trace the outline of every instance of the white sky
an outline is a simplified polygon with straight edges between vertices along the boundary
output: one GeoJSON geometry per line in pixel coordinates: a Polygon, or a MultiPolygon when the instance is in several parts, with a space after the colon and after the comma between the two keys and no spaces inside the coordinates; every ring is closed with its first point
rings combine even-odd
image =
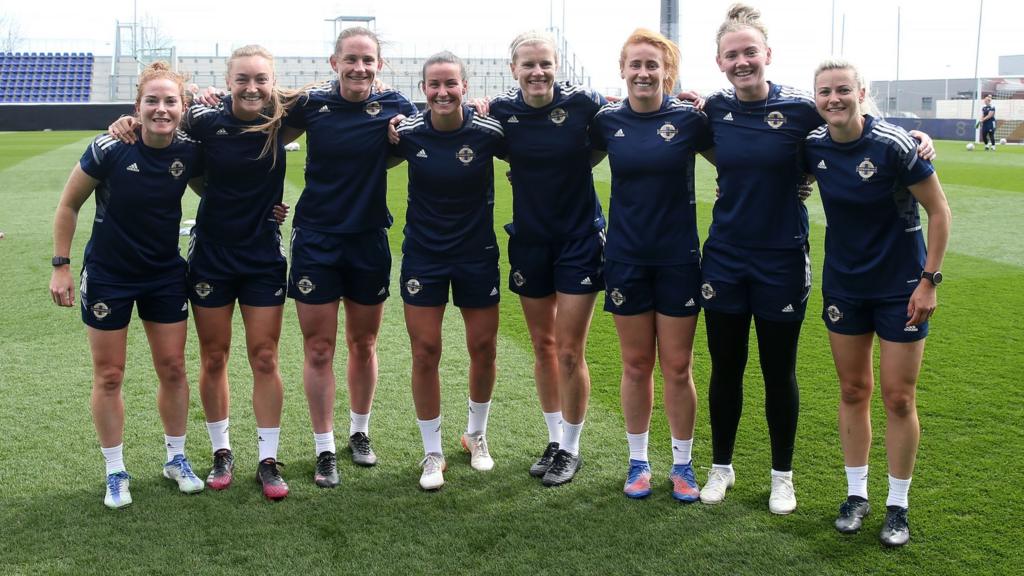
{"type": "MultiPolygon", "coordinates": [[[[131,22],[136,6],[140,21],[155,21],[163,35],[174,38],[180,56],[228,53],[232,47],[250,43],[262,43],[278,56],[328,56],[334,32],[328,20],[340,15],[375,15],[377,32],[389,43],[383,55],[425,56],[444,47],[462,56],[504,56],[507,45],[519,31],[562,24],[564,11],[565,34],[598,89],[620,88],[617,60],[622,41],[637,26],[659,29],[659,0],[563,0],[536,0],[512,0],[448,3],[403,0],[375,1],[298,1],[196,2],[47,0],[41,4],[24,1],[0,9],[0,16],[12,17],[24,42],[23,51],[91,51],[97,54],[112,54],[116,21],[131,22]]],[[[897,7],[902,7],[900,79],[974,77],[979,0],[952,2],[937,0],[835,0],[835,52],[858,64],[868,79],[890,79],[896,77],[897,7]],[[841,25],[845,14],[845,42],[840,47],[841,25]]],[[[774,62],[769,69],[769,80],[809,89],[814,66],[832,53],[832,1],[749,0],[760,9],[768,27],[774,62]]],[[[715,32],[732,0],[680,0],[681,83],[686,87],[709,91],[726,84],[715,63],[715,32]]],[[[980,76],[996,76],[999,55],[1024,54],[1024,3],[1020,0],[990,0],[984,2],[979,67],[980,76]]]]}

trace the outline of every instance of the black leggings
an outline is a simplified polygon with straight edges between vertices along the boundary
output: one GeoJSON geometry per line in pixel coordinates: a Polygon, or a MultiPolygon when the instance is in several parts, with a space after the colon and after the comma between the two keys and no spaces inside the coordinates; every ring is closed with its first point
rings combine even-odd
{"type": "MultiPolygon", "coordinates": [[[[708,344],[712,363],[709,402],[714,464],[726,465],[732,462],[733,451],[743,403],[743,376],[748,354],[748,344],[751,314],[731,314],[704,310],[708,344]]],[[[802,321],[780,322],[754,318],[762,373],[765,385],[765,411],[772,449],[772,468],[779,471],[791,471],[799,408],[799,394],[795,372],[798,340],[802,321]]]]}
{"type": "Polygon", "coordinates": [[[982,129],[982,137],[983,143],[988,144],[995,146],[996,143],[994,135],[995,129],[982,129]]]}

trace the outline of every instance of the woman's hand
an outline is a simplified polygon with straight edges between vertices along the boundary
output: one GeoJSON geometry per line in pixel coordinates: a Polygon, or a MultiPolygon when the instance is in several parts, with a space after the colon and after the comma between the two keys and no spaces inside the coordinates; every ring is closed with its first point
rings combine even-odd
{"type": "Polygon", "coordinates": [[[66,264],[54,268],[51,276],[50,287],[51,296],[52,300],[56,305],[64,307],[73,307],[75,304],[74,292],[75,288],[70,269],[70,265],[66,264]]]}
{"type": "Polygon", "coordinates": [[[114,138],[126,144],[134,144],[137,140],[136,131],[140,125],[133,116],[124,115],[108,126],[108,133],[114,138]]]}

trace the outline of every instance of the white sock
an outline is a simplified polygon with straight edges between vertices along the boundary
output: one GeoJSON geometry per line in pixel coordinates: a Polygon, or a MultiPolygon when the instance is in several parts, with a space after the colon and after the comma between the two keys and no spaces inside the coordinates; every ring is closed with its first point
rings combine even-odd
{"type": "Polygon", "coordinates": [[[216,422],[206,422],[206,426],[210,439],[213,453],[221,449],[231,449],[229,437],[229,419],[227,418],[216,422]]]}
{"type": "Polygon", "coordinates": [[[326,451],[327,452],[336,453],[335,440],[333,430],[322,433],[314,433],[315,450],[317,456],[326,451]]]}
{"type": "Polygon", "coordinates": [[[869,465],[853,467],[846,466],[845,469],[848,485],[848,496],[857,496],[868,500],[867,488],[869,465]]]}
{"type": "Polygon", "coordinates": [[[429,420],[417,420],[420,431],[425,454],[434,453],[443,454],[441,443],[441,431],[442,417],[438,416],[437,418],[429,420]]]}
{"type": "Polygon", "coordinates": [[[889,487],[889,491],[886,504],[888,506],[899,506],[903,508],[909,508],[908,494],[912,479],[897,479],[890,475],[888,477],[889,487]]]}
{"type": "Polygon", "coordinates": [[[555,442],[560,444],[562,440],[562,434],[563,418],[561,410],[554,412],[542,412],[548,431],[549,443],[555,442]]]}
{"type": "Polygon", "coordinates": [[[728,464],[722,465],[712,463],[712,469],[718,469],[727,472],[730,476],[735,474],[732,464],[728,464]]]}
{"type": "Polygon", "coordinates": [[[788,471],[778,471],[774,469],[771,469],[771,477],[779,477],[783,478],[792,479],[793,474],[792,470],[788,471]]]}
{"type": "Polygon", "coordinates": [[[469,398],[468,406],[467,434],[473,433],[486,434],[490,406],[491,402],[479,403],[473,401],[469,398]]]}
{"type": "Polygon", "coordinates": [[[355,434],[360,432],[364,434],[368,435],[368,429],[370,416],[369,412],[365,414],[359,414],[350,410],[350,426],[349,435],[350,437],[355,434]]]}
{"type": "Polygon", "coordinates": [[[101,447],[101,451],[104,457],[106,470],[106,474],[108,475],[126,470],[123,460],[123,443],[116,446],[108,448],[101,447]]]}
{"type": "Polygon", "coordinates": [[[675,465],[680,465],[689,464],[691,461],[693,438],[685,440],[677,439],[673,437],[671,441],[672,445],[673,463],[675,465]]]}
{"type": "Polygon", "coordinates": [[[277,455],[280,432],[280,427],[268,428],[263,428],[257,427],[259,462],[268,458],[277,459],[277,455]]]}
{"type": "Polygon", "coordinates": [[[629,456],[631,460],[636,460],[646,462],[648,461],[648,442],[649,432],[645,432],[638,434],[625,433],[629,449],[629,456]]]}
{"type": "Polygon", "coordinates": [[[579,454],[579,445],[580,437],[584,423],[573,424],[563,419],[562,432],[562,441],[560,444],[560,449],[564,450],[575,456],[579,454]]]}
{"type": "Polygon", "coordinates": [[[186,439],[186,435],[178,436],[173,436],[165,435],[165,444],[167,456],[167,462],[170,462],[175,456],[180,455],[184,456],[184,450],[186,439]]]}

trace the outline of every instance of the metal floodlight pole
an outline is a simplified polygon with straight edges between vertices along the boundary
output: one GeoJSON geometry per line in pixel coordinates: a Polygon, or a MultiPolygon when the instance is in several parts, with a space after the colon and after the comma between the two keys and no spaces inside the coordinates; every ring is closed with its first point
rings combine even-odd
{"type": "Polygon", "coordinates": [[[901,15],[901,8],[897,7],[897,26],[896,49],[896,81],[897,85],[896,96],[896,113],[899,113],[900,107],[899,72],[900,74],[900,49],[901,15]]]}
{"type": "Polygon", "coordinates": [[[979,0],[978,23],[978,28],[976,44],[976,53],[974,75],[975,79],[976,91],[975,96],[972,100],[971,113],[971,118],[975,120],[975,107],[978,100],[982,97],[980,80],[978,74],[981,30],[984,0],[979,0]]]}
{"type": "MultiPolygon", "coordinates": [[[[678,45],[679,39],[679,4],[678,0],[661,0],[660,23],[660,32],[667,38],[678,45]]],[[[672,90],[676,93],[681,91],[680,85],[680,80],[677,78],[672,90]]]]}

